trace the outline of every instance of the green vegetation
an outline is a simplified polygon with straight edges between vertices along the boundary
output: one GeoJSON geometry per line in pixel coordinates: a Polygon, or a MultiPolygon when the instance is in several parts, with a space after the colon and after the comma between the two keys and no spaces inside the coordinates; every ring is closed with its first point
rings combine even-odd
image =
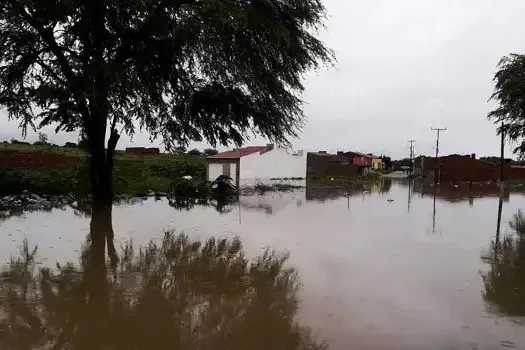
{"type": "MultiPolygon", "coordinates": [[[[149,191],[162,192],[172,192],[183,176],[190,175],[193,183],[197,184],[205,181],[206,169],[206,162],[204,158],[199,156],[165,154],[155,155],[136,155],[119,152],[115,155],[115,166],[113,180],[115,193],[133,195],[145,193],[149,191]]],[[[0,146],[0,150],[14,150],[22,152],[63,154],[72,157],[76,157],[80,159],[77,165],[42,169],[0,168],[0,195],[18,194],[25,190],[39,194],[64,194],[73,193],[81,195],[90,193],[89,174],[87,163],[87,154],[80,149],[51,146],[17,145],[5,144],[0,146]]]]}
{"type": "Polygon", "coordinates": [[[18,121],[24,134],[28,128],[55,127],[55,131],[78,131],[85,139],[90,155],[89,169],[92,195],[95,201],[111,203],[113,196],[114,152],[122,134],[132,135],[139,131],[146,132],[153,138],[162,140],[167,149],[186,146],[193,141],[205,141],[212,145],[242,144],[254,132],[279,144],[288,144],[291,137],[296,137],[304,124],[303,104],[304,76],[310,71],[333,62],[333,54],[317,36],[325,18],[325,9],[320,0],[247,1],[166,1],[162,0],[88,1],[10,0],[0,2],[0,107],[5,110],[8,118],[18,121]]]}
{"type": "Polygon", "coordinates": [[[525,180],[520,180],[515,179],[511,180],[505,180],[504,185],[505,188],[508,189],[525,189],[525,180]]]}
{"type": "Polygon", "coordinates": [[[525,115],[525,97],[523,93],[525,86],[525,54],[509,54],[501,59],[498,65],[498,70],[494,76],[495,89],[490,99],[497,104],[497,108],[488,114],[488,119],[498,126],[497,131],[498,135],[502,135],[502,151],[501,158],[503,158],[503,145],[505,140],[514,141],[517,145],[512,152],[522,156],[525,154],[525,143],[522,142],[525,136],[525,129],[524,125],[525,115]]]}

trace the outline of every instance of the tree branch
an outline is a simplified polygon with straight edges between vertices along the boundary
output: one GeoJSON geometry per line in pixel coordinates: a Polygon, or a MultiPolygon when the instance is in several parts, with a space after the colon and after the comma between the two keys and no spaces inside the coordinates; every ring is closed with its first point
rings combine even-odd
{"type": "Polygon", "coordinates": [[[75,76],[73,71],[62,51],[55,39],[52,31],[47,30],[27,12],[23,6],[15,0],[7,0],[14,8],[18,9],[19,14],[38,32],[43,40],[47,45],[51,51],[57,58],[63,72],[66,77],[72,86],[75,76]]]}
{"type": "Polygon", "coordinates": [[[41,67],[41,68],[45,70],[59,82],[65,86],[68,86],[67,81],[63,80],[53,69],[46,64],[38,57],[36,57],[36,61],[41,67]]]}
{"type": "MultiPolygon", "coordinates": [[[[133,35],[130,39],[128,36],[128,40],[123,41],[118,49],[114,59],[112,63],[118,65],[126,61],[127,57],[128,59],[130,55],[126,55],[126,51],[133,42],[138,34],[147,29],[148,26],[162,10],[168,5],[171,0],[162,0],[158,5],[144,21],[142,26],[139,30],[132,33],[133,35]]],[[[194,4],[196,0],[179,0],[177,4],[177,10],[184,5],[194,4]]]]}

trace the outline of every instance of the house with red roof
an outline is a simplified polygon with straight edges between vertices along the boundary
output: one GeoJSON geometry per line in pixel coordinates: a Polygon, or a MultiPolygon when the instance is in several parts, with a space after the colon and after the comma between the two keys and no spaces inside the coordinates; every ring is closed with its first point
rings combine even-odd
{"type": "Polygon", "coordinates": [[[266,183],[272,179],[297,178],[306,178],[306,158],[302,151],[292,152],[269,144],[265,146],[249,146],[219,153],[216,155],[207,157],[207,178],[211,182],[221,175],[225,175],[231,177],[236,185],[259,182],[266,183]]]}

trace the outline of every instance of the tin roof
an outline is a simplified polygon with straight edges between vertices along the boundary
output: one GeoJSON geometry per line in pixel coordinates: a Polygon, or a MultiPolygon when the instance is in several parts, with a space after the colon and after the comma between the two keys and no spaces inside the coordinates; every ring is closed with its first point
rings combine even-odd
{"type": "Polygon", "coordinates": [[[267,147],[265,146],[250,146],[239,149],[227,151],[216,154],[218,155],[208,156],[207,159],[236,159],[255,153],[259,152],[263,153],[267,151],[267,147]]]}

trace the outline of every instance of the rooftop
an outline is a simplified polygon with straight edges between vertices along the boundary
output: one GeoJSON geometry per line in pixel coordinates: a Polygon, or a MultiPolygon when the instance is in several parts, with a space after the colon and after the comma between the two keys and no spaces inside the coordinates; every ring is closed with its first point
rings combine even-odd
{"type": "Polygon", "coordinates": [[[268,150],[267,146],[250,146],[242,148],[236,150],[232,150],[219,153],[216,155],[212,156],[208,156],[207,159],[238,159],[245,156],[259,152],[262,153],[266,152],[268,150]]]}

